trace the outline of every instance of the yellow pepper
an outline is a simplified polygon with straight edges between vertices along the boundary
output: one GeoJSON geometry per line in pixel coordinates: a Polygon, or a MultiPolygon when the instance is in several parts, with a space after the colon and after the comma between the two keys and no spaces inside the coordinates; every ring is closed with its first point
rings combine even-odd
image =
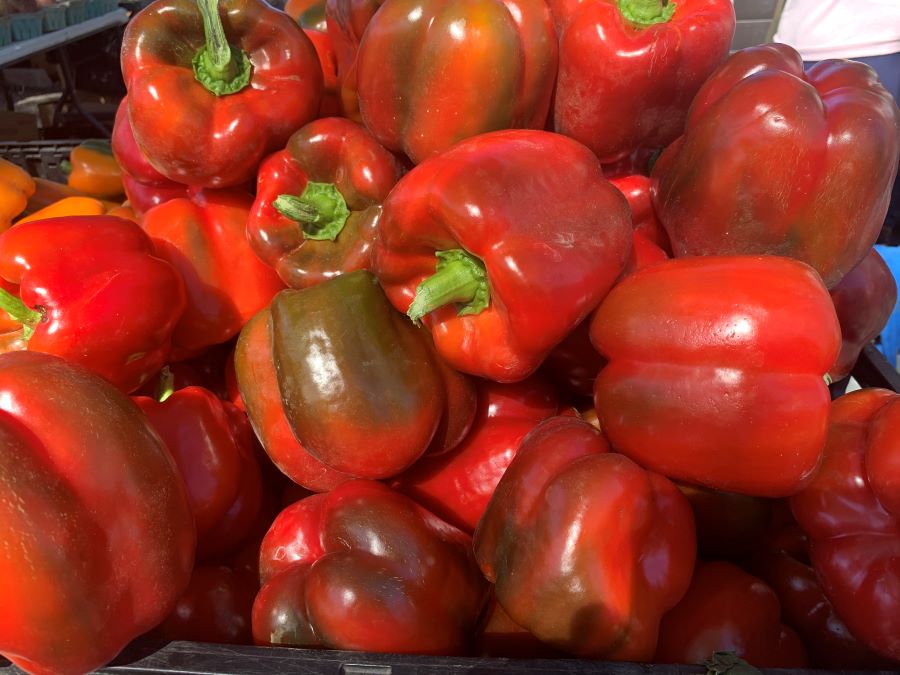
{"type": "Polygon", "coordinates": [[[34,193],[36,188],[34,181],[25,170],[6,160],[0,159],[0,231],[8,229],[13,218],[25,210],[29,199],[34,193]]]}
{"type": "Polygon", "coordinates": [[[67,181],[68,185],[88,196],[100,199],[112,199],[123,195],[122,171],[112,152],[109,140],[86,140],[71,151],[69,160],[71,169],[67,181]]]}
{"type": "Polygon", "coordinates": [[[105,204],[99,200],[89,197],[73,196],[64,198],[17,221],[15,225],[33,221],[66,216],[86,216],[103,215],[108,211],[105,204]]]}

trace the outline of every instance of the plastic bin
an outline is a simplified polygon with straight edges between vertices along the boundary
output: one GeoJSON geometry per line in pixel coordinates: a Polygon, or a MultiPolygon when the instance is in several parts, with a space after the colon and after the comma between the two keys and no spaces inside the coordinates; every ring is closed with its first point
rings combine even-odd
{"type": "Polygon", "coordinates": [[[5,16],[0,18],[0,47],[6,46],[12,43],[12,36],[11,25],[9,17],[5,16]]]}
{"type": "Polygon", "coordinates": [[[95,18],[105,13],[105,0],[84,0],[84,5],[85,19],[87,20],[95,18]]]}
{"type": "Polygon", "coordinates": [[[46,6],[41,12],[43,30],[45,33],[65,28],[67,24],[65,7],[61,5],[46,6]]]}
{"type": "MultiPolygon", "coordinates": [[[[880,348],[892,366],[897,367],[898,363],[898,352],[900,352],[900,302],[898,302],[880,336],[880,348]]],[[[900,247],[894,246],[876,245],[875,248],[885,261],[899,288],[900,286],[900,247]]]]}
{"type": "Polygon", "coordinates": [[[65,183],[67,178],[66,174],[60,167],[61,162],[68,159],[71,152],[83,140],[66,140],[60,141],[0,142],[0,157],[15,164],[28,171],[30,175],[58,182],[65,183]]]}
{"type": "Polygon", "coordinates": [[[13,43],[38,37],[43,33],[42,13],[37,12],[32,13],[14,14],[9,16],[13,43]]]}

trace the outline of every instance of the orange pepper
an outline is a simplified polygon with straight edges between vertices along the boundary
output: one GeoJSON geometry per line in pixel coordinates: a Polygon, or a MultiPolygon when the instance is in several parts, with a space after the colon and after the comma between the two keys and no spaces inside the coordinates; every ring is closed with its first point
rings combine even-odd
{"type": "Polygon", "coordinates": [[[33,221],[68,216],[83,216],[104,215],[107,211],[106,205],[98,199],[81,196],[70,196],[62,199],[17,221],[16,225],[33,221]]]}
{"type": "Polygon", "coordinates": [[[139,219],[129,204],[127,202],[121,205],[117,205],[107,211],[107,215],[119,217],[134,221],[136,223],[140,224],[139,219]]]}
{"type": "Polygon", "coordinates": [[[68,176],[68,186],[78,190],[88,196],[100,199],[111,199],[123,195],[122,170],[112,153],[110,142],[106,140],[86,140],[72,150],[70,154],[70,160],[71,171],[68,176]]]}
{"type": "Polygon", "coordinates": [[[14,217],[20,214],[26,208],[29,198],[34,194],[36,187],[34,181],[25,170],[6,160],[0,159],[0,231],[8,229],[14,217]]]}

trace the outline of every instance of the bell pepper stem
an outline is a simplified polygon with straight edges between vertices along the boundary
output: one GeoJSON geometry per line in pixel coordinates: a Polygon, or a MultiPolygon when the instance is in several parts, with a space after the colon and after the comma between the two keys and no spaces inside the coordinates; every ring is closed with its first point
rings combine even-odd
{"type": "Polygon", "coordinates": [[[4,289],[0,288],[0,309],[5,312],[14,320],[23,325],[23,338],[27,341],[34,333],[35,326],[43,320],[44,316],[42,312],[29,308],[21,299],[4,289]]]}
{"type": "Polygon", "coordinates": [[[236,93],[249,85],[250,80],[251,64],[245,52],[229,44],[218,9],[218,0],[196,0],[203,22],[206,42],[194,56],[192,63],[196,79],[209,91],[218,96],[236,93]]]}
{"type": "Polygon", "coordinates": [[[461,316],[481,313],[489,304],[490,297],[485,266],[479,259],[462,249],[455,249],[446,251],[436,251],[438,261],[435,273],[421,282],[417,287],[414,299],[407,311],[407,315],[417,324],[423,316],[447,304],[454,303],[458,305],[457,315],[461,316]]]}
{"type": "Polygon", "coordinates": [[[676,8],[676,4],[667,0],[617,0],[617,4],[621,13],[628,21],[641,26],[647,26],[655,24],[668,22],[672,17],[676,8]]]}
{"type": "Polygon", "coordinates": [[[309,239],[334,241],[340,233],[350,215],[350,211],[345,200],[334,184],[328,183],[319,183],[310,181],[300,196],[281,194],[271,204],[282,215],[301,224],[304,238],[309,239]]]}
{"type": "Polygon", "coordinates": [[[156,394],[157,401],[161,403],[165,402],[175,391],[174,384],[174,375],[168,365],[162,368],[160,372],[160,377],[156,394]]]}

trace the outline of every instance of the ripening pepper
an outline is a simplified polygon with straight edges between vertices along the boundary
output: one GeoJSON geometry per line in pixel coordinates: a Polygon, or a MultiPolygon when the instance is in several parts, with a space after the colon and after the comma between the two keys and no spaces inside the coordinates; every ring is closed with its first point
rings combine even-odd
{"type": "Polygon", "coordinates": [[[236,190],[196,190],[187,198],[171,199],[147,211],[142,218],[142,227],[153,240],[158,256],[171,264],[183,277],[186,293],[186,307],[173,333],[173,359],[179,359],[195,355],[210,346],[223,343],[239,333],[244,324],[273,298],[284,286],[277,274],[253,253],[246,235],[246,224],[253,197],[236,190]]]}
{"type": "Polygon", "coordinates": [[[514,128],[544,129],[557,69],[557,42],[546,0],[386,0],[367,24],[358,49],[356,71],[360,114],[367,128],[388,149],[405,154],[416,164],[443,151],[459,141],[491,131],[514,128]]]}
{"type": "Polygon", "coordinates": [[[52,353],[81,364],[101,375],[126,392],[134,391],[164,365],[171,351],[173,331],[185,308],[185,290],[181,277],[169,263],[157,257],[152,240],[135,222],[108,216],[72,216],[31,222],[17,225],[0,235],[0,274],[6,281],[19,285],[19,298],[4,290],[0,294],[3,309],[23,323],[28,350],[52,353]]]}
{"type": "Polygon", "coordinates": [[[57,356],[32,352],[0,354],[0,493],[0,540],[5,554],[0,555],[0,597],[4,598],[0,621],[0,653],[30,673],[79,675],[107,664],[129,642],[158,624],[171,610],[188,583],[194,560],[195,536],[193,518],[184,485],[171,456],[140,410],[124,395],[100,377],[57,356]]]}
{"type": "Polygon", "coordinates": [[[35,193],[36,187],[34,181],[25,170],[6,160],[0,158],[0,231],[7,229],[14,218],[20,214],[26,207],[29,199],[35,193]]]}
{"type": "Polygon", "coordinates": [[[392,307],[370,272],[356,270],[307,289],[281,291],[271,304],[271,335],[272,355],[286,418],[295,436],[308,452],[337,471],[364,478],[386,478],[400,473],[425,453],[437,437],[441,441],[437,452],[448,450],[461,440],[472,420],[476,397],[470,395],[470,384],[451,381],[462,376],[439,362],[426,331],[417,328],[392,307]]]}
{"type": "Polygon", "coordinates": [[[122,45],[122,70],[128,93],[128,109],[134,137],[151,165],[168,179],[200,187],[224,187],[251,181],[262,158],[284,144],[292,133],[317,115],[322,94],[323,73],[314,46],[297,23],[262,0],[156,0],[127,24],[122,45]]]}
{"type": "Polygon", "coordinates": [[[663,151],[652,172],[658,183],[654,201],[657,214],[669,235],[676,256],[766,254],[794,257],[815,267],[830,289],[867,255],[882,228],[900,156],[900,110],[871,67],[857,61],[823,60],[804,72],[801,56],[788,45],[768,44],[737,51],[706,81],[691,105],[684,134],[663,151]]]}
{"type": "Polygon", "coordinates": [[[402,165],[361,126],[349,120],[334,117],[319,119],[306,125],[291,136],[286,148],[264,159],[258,174],[256,196],[247,223],[247,238],[259,258],[275,269],[285,283],[294,288],[308,287],[342,273],[359,269],[368,269],[382,203],[403,172],[402,165]]]}
{"type": "Polygon", "coordinates": [[[166,444],[173,457],[187,488],[197,530],[197,558],[204,560],[231,552],[249,532],[254,524],[261,507],[263,489],[259,466],[255,457],[255,440],[245,414],[230,403],[219,399],[209,390],[196,386],[189,386],[173,392],[163,401],[144,396],[134,396],[134,400],[147,416],[152,426],[166,444]]]}
{"type": "Polygon", "coordinates": [[[622,272],[630,250],[633,228],[624,196],[603,178],[600,163],[586,147],[563,136],[543,131],[509,130],[475,136],[414,168],[399,181],[384,203],[373,260],[373,268],[395,308],[430,327],[438,353],[457,370],[502,382],[520,381],[536,370],[548,353],[599,303],[622,272]]]}
{"type": "Polygon", "coordinates": [[[71,151],[69,157],[70,170],[67,179],[67,185],[90,197],[111,200],[121,197],[124,191],[122,180],[122,170],[113,154],[109,139],[90,139],[82,142],[71,151]]]}
{"type": "Polygon", "coordinates": [[[594,400],[601,427],[615,448],[649,469],[679,480],[721,490],[756,496],[781,497],[800,491],[817,466],[825,440],[830,396],[824,377],[838,355],[841,332],[831,299],[819,276],[810,266],[787,257],[682,257],[649,266],[621,280],[592,316],[591,337],[595,346],[609,361],[596,378],[594,400]]]}
{"type": "Polygon", "coordinates": [[[613,162],[643,147],[658,148],[667,145],[682,133],[691,101],[704,82],[727,56],[735,29],[735,15],[732,2],[727,0],[549,0],[559,38],[559,73],[555,91],[553,129],[586,144],[604,163],[613,162]]]}
{"type": "Polygon", "coordinates": [[[471,538],[419,506],[414,501],[375,481],[355,480],[343,484],[328,493],[310,496],[288,507],[276,519],[262,543],[260,554],[260,576],[264,586],[254,602],[253,631],[257,643],[401,653],[462,654],[474,637],[488,587],[473,558],[471,538]]]}
{"type": "Polygon", "coordinates": [[[821,465],[810,484],[789,501],[797,522],[809,538],[809,557],[824,591],[839,616],[853,635],[875,652],[895,661],[900,661],[900,396],[887,390],[868,388],[839,397],[832,403],[827,440],[821,465]]]}
{"type": "Polygon", "coordinates": [[[863,348],[881,333],[889,319],[897,300],[897,286],[890,269],[874,247],[863,260],[849,272],[830,291],[841,327],[842,344],[839,356],[828,373],[835,382],[848,376],[856,363],[863,348]]]}
{"type": "Polygon", "coordinates": [[[754,666],[773,668],[805,668],[809,662],[804,647],[796,631],[781,623],[781,608],[778,597],[770,586],[730,562],[698,562],[689,589],[680,602],[662,618],[659,631],[659,640],[654,663],[698,664],[715,652],[732,652],[754,666]]]}
{"type": "Polygon", "coordinates": [[[655,652],[659,620],[688,590],[696,554],[694,522],[687,500],[668,479],[645,470],[627,458],[610,452],[608,443],[594,426],[572,417],[553,417],[542,422],[523,441],[497,488],[474,535],[475,554],[483,573],[494,583],[497,600],[513,621],[556,648],[580,657],[648,661],[655,652]]]}
{"type": "Polygon", "coordinates": [[[473,426],[460,445],[450,452],[436,457],[424,457],[389,483],[392,487],[412,498],[446,521],[468,533],[473,532],[503,474],[513,459],[523,438],[542,420],[559,412],[558,395],[549,382],[536,375],[521,382],[503,385],[485,379],[478,382],[478,405],[473,426]]]}

